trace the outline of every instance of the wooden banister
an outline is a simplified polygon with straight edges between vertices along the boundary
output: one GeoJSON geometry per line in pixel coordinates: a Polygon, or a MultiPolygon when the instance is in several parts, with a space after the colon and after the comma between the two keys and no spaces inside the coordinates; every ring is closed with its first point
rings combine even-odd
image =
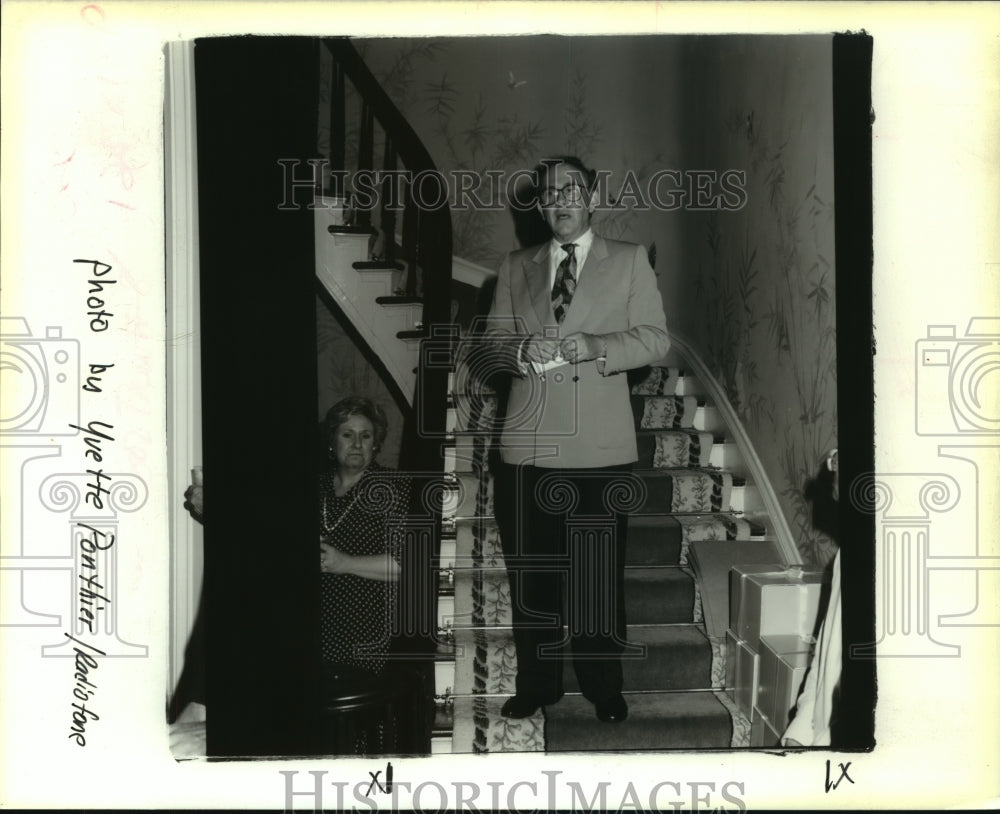
{"type": "MultiPolygon", "coordinates": [[[[323,42],[334,61],[334,81],[331,94],[331,168],[334,174],[348,169],[344,166],[346,151],[343,141],[346,133],[342,86],[343,79],[350,81],[361,97],[363,104],[362,120],[359,124],[359,168],[373,161],[374,121],[383,129],[386,139],[386,162],[382,169],[396,169],[395,162],[402,164],[411,179],[419,179],[416,191],[405,183],[402,255],[408,263],[407,294],[413,296],[419,292],[424,298],[424,325],[444,324],[450,319],[450,301],[452,234],[447,185],[435,166],[426,148],[347,38],[325,38],[323,42]]],[[[392,247],[395,217],[381,224],[387,256],[394,251],[392,247]]]]}

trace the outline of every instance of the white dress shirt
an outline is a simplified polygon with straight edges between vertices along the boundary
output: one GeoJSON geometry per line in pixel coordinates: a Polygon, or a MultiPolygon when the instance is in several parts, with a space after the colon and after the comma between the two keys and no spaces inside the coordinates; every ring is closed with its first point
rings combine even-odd
{"type": "MultiPolygon", "coordinates": [[[[575,240],[571,241],[575,246],[574,253],[577,265],[575,278],[578,285],[587,258],[594,239],[594,233],[589,227],[585,233],[575,240]]],[[[558,268],[568,253],[561,247],[566,244],[553,237],[550,242],[549,263],[549,292],[553,288],[558,268]]],[[[517,356],[521,374],[526,375],[529,371],[529,365],[524,357],[524,350],[527,343],[533,337],[526,337],[519,342],[517,356]]],[[[530,363],[530,369],[540,376],[548,368],[565,364],[561,356],[557,360],[544,364],[530,363]]]]}

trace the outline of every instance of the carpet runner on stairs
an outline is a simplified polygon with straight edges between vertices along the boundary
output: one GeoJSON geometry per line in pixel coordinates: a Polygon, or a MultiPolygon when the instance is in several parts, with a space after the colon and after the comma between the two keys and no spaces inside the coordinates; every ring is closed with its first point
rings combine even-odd
{"type": "Polygon", "coordinates": [[[692,393],[691,381],[675,368],[654,368],[631,389],[640,458],[633,473],[642,484],[643,498],[631,517],[626,567],[626,599],[629,643],[638,646],[641,656],[622,660],[630,718],[620,725],[601,724],[594,715],[593,706],[579,695],[571,664],[564,663],[565,698],[524,721],[502,719],[499,708],[514,689],[516,659],[510,619],[510,596],[499,537],[493,517],[492,484],[487,463],[495,431],[496,396],[485,387],[460,387],[453,397],[455,493],[450,508],[456,520],[454,641],[456,649],[453,695],[453,752],[643,750],[729,747],[738,735],[724,695],[723,643],[709,638],[703,625],[700,595],[687,559],[692,542],[748,540],[762,533],[762,527],[730,511],[733,493],[743,483],[708,463],[719,442],[705,417],[712,408],[692,393]]]}
{"type": "MultiPolygon", "coordinates": [[[[734,479],[729,473],[712,470],[691,469],[687,470],[651,469],[647,470],[635,469],[631,474],[640,480],[642,497],[633,515],[699,514],[727,512],[731,510],[734,479]]],[[[493,496],[492,475],[486,474],[481,478],[469,471],[453,475],[456,491],[454,510],[458,518],[493,517],[493,496]]]]}

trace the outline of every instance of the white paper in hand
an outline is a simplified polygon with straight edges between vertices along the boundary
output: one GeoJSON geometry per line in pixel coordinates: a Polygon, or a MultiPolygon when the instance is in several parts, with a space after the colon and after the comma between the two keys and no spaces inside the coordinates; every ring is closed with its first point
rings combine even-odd
{"type": "Polygon", "coordinates": [[[549,370],[569,364],[569,362],[560,355],[549,361],[544,363],[531,361],[532,368],[536,375],[541,375],[549,370]]]}

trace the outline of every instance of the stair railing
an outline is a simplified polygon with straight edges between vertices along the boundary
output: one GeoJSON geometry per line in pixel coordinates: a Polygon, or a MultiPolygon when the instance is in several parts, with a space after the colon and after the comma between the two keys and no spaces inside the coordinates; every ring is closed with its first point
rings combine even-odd
{"type": "MultiPolygon", "coordinates": [[[[330,196],[345,198],[351,192],[346,183],[350,170],[372,172],[379,195],[377,228],[383,239],[378,265],[405,271],[405,288],[393,294],[421,300],[422,332],[440,342],[432,330],[438,325],[450,336],[447,326],[451,316],[452,234],[448,186],[425,147],[348,38],[324,38],[320,42],[332,59],[330,91],[330,196]],[[347,92],[349,82],[362,103],[357,129],[357,167],[348,167],[348,129],[347,92]],[[376,165],[376,128],[384,138],[380,167],[376,165]],[[402,233],[398,251],[395,236],[398,227],[402,233]],[[402,207],[401,225],[398,220],[400,203],[402,207]]],[[[448,366],[419,363],[417,370],[417,382],[406,421],[401,466],[412,465],[424,472],[437,470],[442,464],[441,442],[444,437],[448,366]]],[[[433,605],[428,609],[431,633],[437,616],[437,577],[431,566],[440,549],[440,527],[433,525],[427,561],[404,566],[400,594],[429,599],[433,605]]],[[[354,207],[354,223],[346,231],[375,231],[372,208],[354,207]]],[[[416,631],[419,646],[429,643],[427,632],[416,631]]],[[[426,738],[429,751],[430,724],[421,736],[426,738]]],[[[403,651],[411,652],[407,642],[403,651]]]]}
{"type": "MultiPolygon", "coordinates": [[[[346,176],[347,134],[346,81],[351,83],[361,100],[357,170],[374,172],[379,180],[379,228],[384,240],[382,258],[390,266],[403,259],[407,271],[404,295],[423,298],[423,322],[425,326],[446,324],[450,319],[452,239],[448,184],[436,168],[426,148],[347,38],[324,38],[322,44],[332,56],[333,66],[330,99],[330,149],[332,194],[339,196],[349,191],[338,186],[346,176]],[[385,141],[381,167],[374,166],[375,124],[381,128],[385,141]],[[402,243],[398,251],[394,239],[397,227],[397,211],[402,203],[402,243]]],[[[356,225],[372,227],[372,210],[356,209],[356,225]]]]}
{"type": "Polygon", "coordinates": [[[798,564],[802,562],[802,558],[771,482],[751,440],[723,388],[688,340],[672,329],[671,338],[673,347],[683,358],[685,364],[705,388],[706,394],[718,410],[724,422],[727,434],[731,436],[742,458],[747,474],[759,492],[779,550],[786,564],[798,564]]]}

